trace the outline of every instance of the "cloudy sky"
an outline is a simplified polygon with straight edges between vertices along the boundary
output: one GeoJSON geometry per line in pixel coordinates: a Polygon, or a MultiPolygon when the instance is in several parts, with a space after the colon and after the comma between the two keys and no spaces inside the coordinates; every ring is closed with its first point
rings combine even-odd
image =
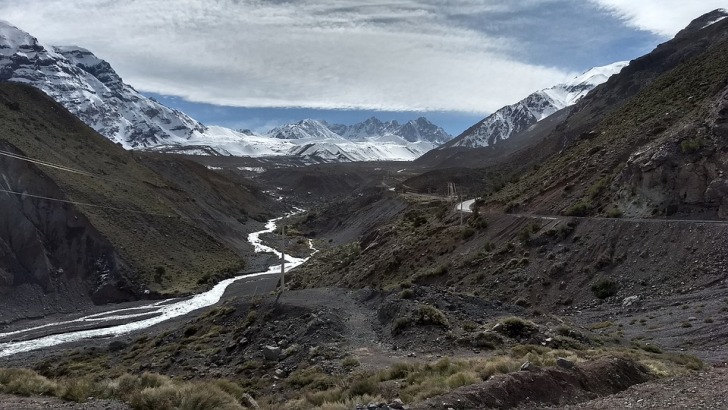
{"type": "Polygon", "coordinates": [[[179,108],[204,123],[259,130],[307,117],[352,124],[374,114],[382,119],[406,120],[424,114],[455,135],[500,106],[514,102],[534,91],[562,82],[589,68],[638,57],[669,38],[699,15],[726,5],[726,1],[646,0],[380,0],[364,1],[340,0],[39,0],[0,0],[0,17],[39,38],[44,45],[81,45],[110,62],[127,83],[175,108],[179,108]]]}

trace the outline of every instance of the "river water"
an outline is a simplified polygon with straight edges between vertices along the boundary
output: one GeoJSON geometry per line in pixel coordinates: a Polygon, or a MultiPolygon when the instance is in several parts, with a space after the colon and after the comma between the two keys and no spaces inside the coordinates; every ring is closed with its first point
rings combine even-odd
{"type": "MultiPolygon", "coordinates": [[[[104,322],[116,322],[130,320],[130,322],[107,327],[73,331],[66,333],[55,334],[28,340],[12,342],[0,343],[0,357],[5,357],[20,353],[87,339],[105,337],[113,337],[144,329],[174,318],[185,315],[196,310],[216,304],[221,298],[229,285],[239,280],[259,276],[280,274],[281,268],[280,264],[269,267],[266,271],[248,274],[224,280],[217,284],[210,290],[188,298],[158,301],[145,305],[102,312],[67,321],[58,322],[0,334],[0,339],[5,339],[11,337],[18,337],[25,333],[46,328],[78,324],[93,324],[99,326],[104,326],[104,322]]],[[[260,238],[261,234],[272,232],[276,229],[276,222],[282,218],[277,218],[267,222],[263,230],[249,234],[248,240],[255,248],[255,252],[270,252],[275,254],[280,258],[281,252],[263,244],[260,238]]],[[[286,269],[289,270],[303,264],[309,258],[296,258],[286,254],[284,258],[286,262],[286,269]]],[[[314,253],[315,250],[309,240],[309,245],[314,253]]]]}

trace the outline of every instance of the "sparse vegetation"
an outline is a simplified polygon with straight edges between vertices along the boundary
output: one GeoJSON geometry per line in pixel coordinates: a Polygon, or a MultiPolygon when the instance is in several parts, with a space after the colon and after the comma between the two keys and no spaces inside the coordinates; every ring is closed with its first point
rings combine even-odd
{"type": "Polygon", "coordinates": [[[618,283],[613,280],[609,279],[603,279],[592,285],[591,289],[595,296],[600,299],[605,299],[612,296],[616,295],[619,288],[618,283]]]}
{"type": "Polygon", "coordinates": [[[582,217],[588,215],[591,207],[591,204],[585,201],[580,201],[568,208],[562,213],[567,216],[571,216],[582,217]]]}
{"type": "Polygon", "coordinates": [[[700,150],[705,144],[704,139],[697,137],[689,138],[685,139],[680,142],[680,146],[682,153],[687,154],[691,154],[696,152],[700,150]]]}

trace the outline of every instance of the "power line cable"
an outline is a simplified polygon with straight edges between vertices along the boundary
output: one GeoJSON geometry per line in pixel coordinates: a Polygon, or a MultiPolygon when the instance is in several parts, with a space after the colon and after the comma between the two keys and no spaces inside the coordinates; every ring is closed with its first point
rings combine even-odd
{"type": "MultiPolygon", "coordinates": [[[[241,222],[236,219],[232,218],[223,219],[219,218],[211,218],[193,217],[136,210],[132,209],[107,206],[55,198],[39,195],[10,190],[0,189],[0,192],[30,197],[40,199],[90,207],[113,210],[121,212],[125,212],[170,218],[205,221],[210,221],[239,224],[241,222]]],[[[94,178],[105,179],[127,184],[134,185],[130,182],[98,175],[85,171],[37,159],[31,157],[2,150],[0,150],[0,155],[49,167],[94,178]]]]}
{"type": "Polygon", "coordinates": [[[0,189],[0,193],[5,193],[45,200],[71,204],[81,206],[112,210],[120,212],[124,212],[169,218],[190,220],[211,221],[240,224],[240,221],[233,218],[222,219],[220,218],[212,218],[192,217],[175,214],[169,214],[137,210],[126,208],[122,208],[75,201],[49,197],[45,196],[10,190],[0,189]]]}

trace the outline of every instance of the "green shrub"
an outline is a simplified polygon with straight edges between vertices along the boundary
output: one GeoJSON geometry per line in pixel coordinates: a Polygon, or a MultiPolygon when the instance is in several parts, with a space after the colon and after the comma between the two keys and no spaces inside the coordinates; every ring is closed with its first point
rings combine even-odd
{"type": "Polygon", "coordinates": [[[392,335],[396,335],[402,332],[405,328],[409,327],[412,323],[412,322],[411,318],[407,317],[400,317],[395,320],[392,326],[392,330],[391,331],[392,335]]]}
{"type": "Polygon", "coordinates": [[[606,214],[607,217],[610,218],[619,218],[623,216],[623,212],[618,208],[614,207],[616,208],[611,208],[606,214]]]}
{"type": "Polygon", "coordinates": [[[349,387],[348,392],[350,397],[362,396],[366,394],[373,395],[378,391],[378,383],[372,378],[366,378],[355,380],[349,387]]]}
{"type": "Polygon", "coordinates": [[[431,324],[444,327],[449,327],[449,323],[444,313],[432,306],[428,305],[420,305],[415,314],[415,322],[419,324],[431,324]]]}
{"type": "Polygon", "coordinates": [[[691,154],[696,152],[704,146],[705,142],[700,138],[689,138],[681,141],[680,146],[682,153],[687,154],[691,154]]]}
{"type": "Polygon", "coordinates": [[[564,215],[569,216],[575,216],[580,217],[588,215],[591,205],[587,202],[582,200],[563,211],[564,215]]]}
{"type": "Polygon", "coordinates": [[[64,383],[59,397],[68,401],[81,402],[85,402],[89,396],[93,396],[93,383],[88,379],[83,378],[79,379],[71,379],[64,383]]]}
{"type": "Polygon", "coordinates": [[[346,357],[342,362],[342,367],[349,369],[360,366],[360,361],[353,357],[346,357]]]}
{"type": "Polygon", "coordinates": [[[55,394],[58,387],[56,383],[42,376],[31,370],[23,369],[0,369],[0,392],[25,396],[36,395],[51,395],[55,394]]]}
{"type": "Polygon", "coordinates": [[[603,279],[593,285],[592,285],[591,289],[595,296],[600,299],[605,299],[609,297],[614,296],[617,292],[619,287],[617,282],[610,279],[603,279]]]}

